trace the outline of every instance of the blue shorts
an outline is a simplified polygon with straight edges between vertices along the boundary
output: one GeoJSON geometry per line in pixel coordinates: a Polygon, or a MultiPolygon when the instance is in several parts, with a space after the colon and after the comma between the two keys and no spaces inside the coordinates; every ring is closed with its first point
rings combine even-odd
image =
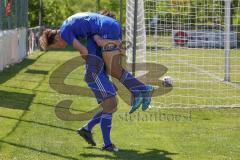
{"type": "Polygon", "coordinates": [[[98,103],[102,103],[104,100],[114,96],[116,96],[117,89],[114,84],[110,81],[108,76],[106,72],[104,62],[102,57],[101,48],[97,46],[97,45],[94,40],[90,38],[87,42],[88,56],[86,63],[85,81],[86,81],[88,85],[94,93],[98,103]]]}
{"type": "Polygon", "coordinates": [[[122,30],[121,26],[118,22],[115,22],[111,23],[104,23],[102,26],[102,28],[100,32],[101,32],[101,35],[98,35],[105,39],[117,40],[121,40],[122,38],[122,30]]]}

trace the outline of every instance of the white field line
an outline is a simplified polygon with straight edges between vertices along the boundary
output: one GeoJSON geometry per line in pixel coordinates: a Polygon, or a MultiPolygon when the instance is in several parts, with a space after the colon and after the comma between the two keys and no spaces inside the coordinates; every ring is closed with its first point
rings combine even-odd
{"type": "Polygon", "coordinates": [[[199,104],[201,105],[194,104],[196,105],[192,104],[194,105],[188,104],[179,104],[173,103],[168,105],[160,103],[153,103],[151,106],[151,108],[156,108],[171,109],[203,109],[201,108],[206,109],[218,109],[222,108],[220,109],[229,108],[240,108],[240,105],[236,104],[230,105],[203,105],[199,104]]]}
{"type": "Polygon", "coordinates": [[[220,77],[215,74],[203,69],[204,68],[200,68],[200,67],[193,64],[190,64],[189,61],[180,60],[176,60],[176,62],[183,64],[192,68],[196,70],[197,71],[198,71],[207,75],[213,79],[214,79],[221,82],[231,86],[235,88],[240,89],[240,85],[235,83],[227,82],[223,81],[223,78],[220,77]]]}
{"type": "MultiPolygon", "coordinates": [[[[220,77],[215,74],[208,71],[193,64],[190,64],[189,61],[180,60],[176,60],[177,63],[183,64],[188,67],[190,67],[201,73],[205,74],[211,78],[215,81],[219,81],[226,84],[231,86],[237,89],[240,89],[240,85],[229,82],[226,82],[222,80],[224,79],[220,77]]],[[[235,108],[240,108],[240,104],[239,106],[235,105],[218,105],[214,106],[210,105],[202,105],[192,106],[190,107],[186,105],[187,106],[182,107],[182,104],[178,106],[173,105],[171,108],[171,104],[169,108],[169,106],[164,107],[160,105],[159,108],[157,104],[153,104],[154,108],[177,109],[214,109],[235,108]]],[[[207,82],[212,82],[210,81],[209,81],[207,82]]]]}
{"type": "Polygon", "coordinates": [[[164,107],[153,104],[150,108],[154,108],[169,109],[227,109],[240,108],[240,106],[233,106],[229,105],[228,107],[228,105],[224,106],[226,105],[220,106],[216,106],[218,105],[214,106],[210,106],[206,105],[206,106],[203,105],[190,107],[186,106],[182,107],[175,107],[177,106],[171,107],[164,107]]]}
{"type": "MultiPolygon", "coordinates": [[[[182,104],[176,105],[164,106],[154,103],[153,103],[151,107],[151,108],[155,108],[172,109],[222,109],[226,108],[227,109],[236,108],[240,108],[240,105],[214,105],[216,106],[210,105],[200,105],[190,106],[182,104]]],[[[176,63],[184,64],[186,66],[192,67],[194,69],[202,73],[207,75],[215,81],[219,82],[219,81],[226,84],[231,86],[237,89],[240,89],[240,85],[229,82],[226,82],[222,80],[224,79],[220,77],[215,74],[201,68],[200,67],[193,64],[189,64],[188,62],[190,61],[179,60],[175,60],[176,63]]],[[[184,80],[184,82],[190,81],[192,80],[184,80]]],[[[212,82],[210,79],[209,81],[205,81],[211,83],[212,82]]],[[[152,62],[154,62],[153,60],[152,62]]]]}

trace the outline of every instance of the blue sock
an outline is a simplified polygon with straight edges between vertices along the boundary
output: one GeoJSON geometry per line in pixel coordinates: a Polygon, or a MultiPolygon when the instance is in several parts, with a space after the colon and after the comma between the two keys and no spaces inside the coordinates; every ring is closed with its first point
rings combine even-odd
{"type": "Polygon", "coordinates": [[[84,130],[85,129],[91,132],[93,128],[96,124],[100,123],[101,118],[102,114],[102,110],[98,110],[100,111],[97,111],[93,118],[84,126],[84,130]]]}
{"type": "Polygon", "coordinates": [[[112,144],[110,137],[111,126],[112,122],[112,113],[103,113],[101,119],[101,128],[103,137],[104,145],[105,147],[110,145],[111,144],[112,144]]]}
{"type": "Polygon", "coordinates": [[[146,85],[133,76],[133,75],[126,70],[123,70],[122,77],[121,75],[120,81],[121,83],[135,95],[136,95],[141,91],[146,91],[147,89],[146,85]]]}

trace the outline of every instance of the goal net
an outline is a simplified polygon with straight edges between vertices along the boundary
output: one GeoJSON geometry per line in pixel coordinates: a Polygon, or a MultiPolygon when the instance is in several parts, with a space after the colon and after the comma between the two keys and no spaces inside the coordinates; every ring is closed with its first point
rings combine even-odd
{"type": "MultiPolygon", "coordinates": [[[[180,108],[223,107],[240,107],[240,0],[136,0],[127,0],[126,39],[132,42],[136,35],[136,56],[135,61],[138,63],[145,63],[147,72],[146,83],[154,85],[156,88],[152,103],[154,107],[180,108]],[[167,75],[173,77],[173,87],[163,87],[161,78],[167,75]],[[137,34],[134,34],[134,24],[133,17],[137,15],[137,34]],[[137,4],[134,2],[138,2],[137,13],[134,7],[137,4]]],[[[134,54],[131,47],[127,52],[129,62],[133,62],[134,54]]],[[[135,65],[135,71],[142,70],[135,65]]]]}

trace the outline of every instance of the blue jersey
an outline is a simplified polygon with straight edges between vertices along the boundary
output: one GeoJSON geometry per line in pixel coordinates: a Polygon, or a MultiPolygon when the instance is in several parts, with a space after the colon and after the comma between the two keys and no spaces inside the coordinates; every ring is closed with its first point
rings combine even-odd
{"type": "Polygon", "coordinates": [[[92,38],[92,36],[97,34],[103,38],[108,39],[121,39],[122,37],[121,25],[114,19],[110,17],[105,16],[95,13],[85,12],[83,13],[78,13],[72,16],[65,20],[60,28],[61,38],[66,41],[71,46],[74,40],[74,39],[83,38],[92,38]]]}

